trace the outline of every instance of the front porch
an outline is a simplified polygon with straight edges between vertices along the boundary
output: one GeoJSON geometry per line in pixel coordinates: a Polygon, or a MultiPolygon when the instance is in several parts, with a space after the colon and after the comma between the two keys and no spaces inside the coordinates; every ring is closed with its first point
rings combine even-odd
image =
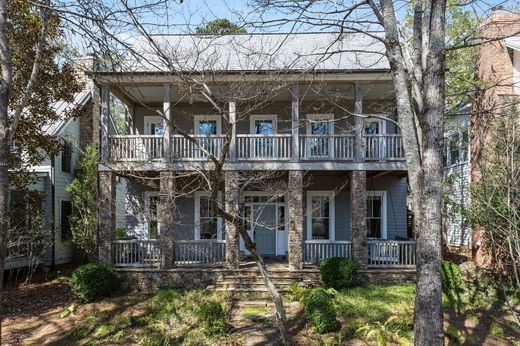
{"type": "MultiPolygon", "coordinates": [[[[136,240],[117,240],[113,241],[114,255],[114,266],[119,267],[150,268],[161,269],[165,267],[164,255],[167,251],[173,253],[171,267],[176,268],[224,268],[226,263],[226,240],[180,240],[173,243],[173,248],[168,247],[163,240],[136,240]]],[[[367,268],[392,268],[415,269],[415,241],[369,240],[368,245],[368,259],[367,268]]],[[[321,260],[331,257],[341,257],[353,259],[353,243],[349,241],[332,241],[308,240],[303,243],[303,263],[305,268],[316,268],[321,260]]],[[[285,256],[276,256],[265,260],[274,268],[281,269],[288,266],[288,262],[285,256]]],[[[243,255],[238,268],[251,267],[251,259],[243,255]]]]}

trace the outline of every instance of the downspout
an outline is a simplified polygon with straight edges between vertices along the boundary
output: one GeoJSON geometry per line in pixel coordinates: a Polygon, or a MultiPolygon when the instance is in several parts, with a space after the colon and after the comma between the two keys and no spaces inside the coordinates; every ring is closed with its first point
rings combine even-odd
{"type": "Polygon", "coordinates": [[[55,226],[56,228],[56,215],[55,210],[56,212],[55,199],[55,158],[54,155],[51,159],[51,200],[51,229],[52,241],[51,256],[52,254],[51,263],[51,269],[55,269],[55,254],[56,248],[55,243],[56,239],[55,235],[56,231],[55,226]]]}

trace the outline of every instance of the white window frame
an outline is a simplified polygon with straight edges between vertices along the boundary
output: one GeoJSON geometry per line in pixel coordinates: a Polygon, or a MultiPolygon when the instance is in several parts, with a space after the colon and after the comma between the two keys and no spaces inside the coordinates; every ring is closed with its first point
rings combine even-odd
{"type": "Polygon", "coordinates": [[[254,114],[250,115],[250,134],[255,134],[255,124],[257,120],[271,120],[272,122],[273,134],[277,134],[277,115],[275,114],[254,114]]]}
{"type": "MultiPolygon", "coordinates": [[[[208,192],[200,191],[196,191],[194,194],[194,230],[195,228],[194,240],[201,240],[200,235],[200,203],[201,197],[210,197],[210,194],[208,192]]],[[[217,240],[223,240],[223,221],[221,217],[217,217],[217,240]]],[[[218,193],[219,200],[221,200],[222,194],[218,193]]]]}
{"type": "Polygon", "coordinates": [[[311,136],[311,126],[312,122],[327,121],[331,123],[329,136],[330,135],[334,135],[334,114],[332,113],[326,113],[322,114],[307,114],[306,117],[307,121],[306,128],[306,133],[311,136]]]}
{"type": "Polygon", "coordinates": [[[384,116],[381,114],[372,114],[367,117],[363,119],[363,135],[366,135],[365,131],[364,133],[365,128],[365,124],[373,122],[375,122],[379,123],[380,128],[381,132],[379,135],[383,135],[387,133],[387,129],[386,127],[387,121],[381,118],[384,116]],[[376,116],[378,117],[373,117],[376,116]]]}
{"type": "Polygon", "coordinates": [[[221,117],[218,115],[195,115],[194,118],[194,133],[199,136],[199,123],[202,121],[216,121],[217,128],[216,133],[217,131],[216,135],[221,135],[221,117]]]}
{"type": "Polygon", "coordinates": [[[145,128],[144,129],[145,135],[153,135],[151,132],[151,124],[154,123],[162,122],[166,132],[166,125],[164,124],[164,120],[162,117],[158,116],[144,116],[144,124],[145,128]]]}
{"type": "MultiPolygon", "coordinates": [[[[147,239],[151,239],[150,236],[150,226],[149,224],[151,220],[150,216],[150,198],[153,197],[158,197],[160,200],[160,192],[158,191],[145,191],[145,207],[144,211],[145,215],[145,225],[146,235],[147,239]]],[[[157,225],[158,224],[158,235],[160,238],[161,232],[161,227],[160,218],[158,215],[157,225]]],[[[160,201],[159,199],[158,206],[158,213],[160,213],[160,201]]]]}
{"type": "MultiPolygon", "coordinates": [[[[367,191],[367,199],[370,197],[377,197],[377,196],[381,197],[381,238],[379,239],[386,240],[387,238],[387,204],[386,191],[367,191]]],[[[365,215],[365,219],[369,216],[365,215]]],[[[368,234],[368,230],[367,228],[367,232],[368,234]]]]}
{"type": "Polygon", "coordinates": [[[334,191],[329,190],[325,191],[307,191],[307,202],[306,207],[307,221],[307,240],[320,241],[326,242],[331,241],[335,241],[335,200],[334,191]],[[322,197],[324,196],[329,198],[329,239],[319,240],[312,240],[312,197],[317,196],[322,197]]]}

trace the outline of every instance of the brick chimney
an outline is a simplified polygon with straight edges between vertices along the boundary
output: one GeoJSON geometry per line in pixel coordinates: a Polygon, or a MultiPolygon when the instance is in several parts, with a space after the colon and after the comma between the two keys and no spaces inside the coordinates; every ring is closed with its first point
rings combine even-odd
{"type": "Polygon", "coordinates": [[[84,90],[91,90],[93,87],[93,80],[87,74],[88,72],[95,71],[98,66],[98,61],[96,57],[92,55],[89,55],[74,59],[74,69],[78,80],[84,84],[84,90]]]}

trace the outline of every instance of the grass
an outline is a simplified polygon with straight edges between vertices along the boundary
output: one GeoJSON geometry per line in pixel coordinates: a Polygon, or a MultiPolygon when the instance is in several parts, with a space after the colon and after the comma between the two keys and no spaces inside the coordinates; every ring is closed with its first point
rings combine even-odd
{"type": "Polygon", "coordinates": [[[240,315],[246,316],[257,315],[264,315],[268,313],[269,311],[270,310],[266,307],[260,306],[262,307],[250,307],[245,309],[240,312],[240,315]]]}

